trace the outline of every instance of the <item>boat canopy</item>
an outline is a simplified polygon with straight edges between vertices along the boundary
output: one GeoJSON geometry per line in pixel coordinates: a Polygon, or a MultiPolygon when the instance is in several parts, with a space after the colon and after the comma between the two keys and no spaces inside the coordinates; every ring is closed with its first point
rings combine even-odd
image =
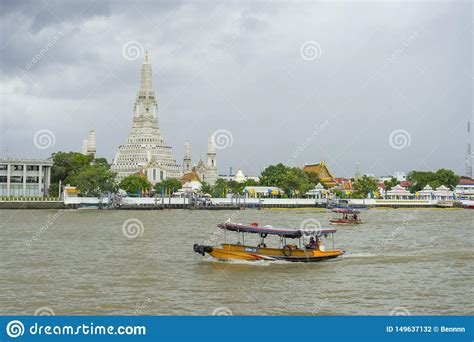
{"type": "Polygon", "coordinates": [[[361,212],[355,209],[347,208],[334,208],[332,211],[336,213],[354,214],[360,213],[361,212]]]}
{"type": "Polygon", "coordinates": [[[250,226],[241,224],[231,223],[223,223],[218,225],[218,227],[224,229],[231,231],[250,233],[278,235],[287,238],[299,238],[302,236],[319,236],[336,233],[337,229],[320,229],[316,227],[315,228],[295,229],[282,228],[269,226],[250,226]]]}

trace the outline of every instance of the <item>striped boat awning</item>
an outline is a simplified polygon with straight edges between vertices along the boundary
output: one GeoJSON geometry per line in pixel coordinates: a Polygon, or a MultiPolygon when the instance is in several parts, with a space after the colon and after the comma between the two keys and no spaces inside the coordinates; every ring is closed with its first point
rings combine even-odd
{"type": "Polygon", "coordinates": [[[268,226],[252,226],[240,224],[230,223],[223,223],[218,225],[218,227],[224,229],[231,231],[250,233],[263,234],[279,235],[288,238],[298,238],[302,236],[320,236],[328,234],[332,234],[336,233],[337,229],[326,229],[315,227],[308,228],[302,229],[292,229],[276,227],[268,226]]]}

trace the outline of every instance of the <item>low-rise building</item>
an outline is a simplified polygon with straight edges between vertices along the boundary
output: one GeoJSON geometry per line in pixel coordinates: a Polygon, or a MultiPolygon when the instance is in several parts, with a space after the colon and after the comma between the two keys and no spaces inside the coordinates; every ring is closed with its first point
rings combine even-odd
{"type": "Polygon", "coordinates": [[[52,160],[29,159],[3,158],[0,161],[0,196],[13,197],[43,197],[48,196],[48,189],[50,185],[51,168],[53,164],[52,160]]]}
{"type": "Polygon", "coordinates": [[[460,179],[460,180],[454,191],[458,197],[463,198],[474,199],[474,180],[472,179],[460,179]]]}
{"type": "Polygon", "coordinates": [[[413,195],[405,188],[399,184],[398,184],[390,190],[386,191],[386,197],[387,197],[391,199],[409,199],[413,197],[413,195]]]}

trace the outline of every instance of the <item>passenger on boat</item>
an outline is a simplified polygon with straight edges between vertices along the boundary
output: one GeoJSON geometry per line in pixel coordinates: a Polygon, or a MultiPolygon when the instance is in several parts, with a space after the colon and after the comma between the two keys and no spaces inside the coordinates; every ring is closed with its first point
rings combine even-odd
{"type": "Polygon", "coordinates": [[[317,242],[313,236],[311,236],[310,238],[309,245],[308,243],[305,247],[308,249],[316,249],[317,247],[317,242]]]}
{"type": "Polygon", "coordinates": [[[319,250],[321,245],[321,241],[319,237],[316,237],[316,239],[315,248],[319,250]]]}

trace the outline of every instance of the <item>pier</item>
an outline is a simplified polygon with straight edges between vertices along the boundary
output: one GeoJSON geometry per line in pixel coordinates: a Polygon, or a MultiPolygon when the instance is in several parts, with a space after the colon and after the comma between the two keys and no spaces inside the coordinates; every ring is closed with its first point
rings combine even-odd
{"type": "MultiPolygon", "coordinates": [[[[0,209],[100,209],[123,210],[153,210],[176,209],[203,210],[241,210],[252,209],[256,210],[265,209],[323,209],[328,207],[328,201],[324,199],[291,198],[209,198],[206,204],[200,204],[191,201],[187,198],[163,197],[123,197],[118,204],[107,197],[100,198],[92,197],[69,197],[64,200],[54,199],[39,200],[23,199],[12,199],[0,198],[0,209]]],[[[474,205],[474,201],[461,200],[457,201],[422,200],[370,199],[350,199],[339,205],[368,208],[391,209],[418,209],[427,208],[450,209],[460,209],[474,205]]]]}

